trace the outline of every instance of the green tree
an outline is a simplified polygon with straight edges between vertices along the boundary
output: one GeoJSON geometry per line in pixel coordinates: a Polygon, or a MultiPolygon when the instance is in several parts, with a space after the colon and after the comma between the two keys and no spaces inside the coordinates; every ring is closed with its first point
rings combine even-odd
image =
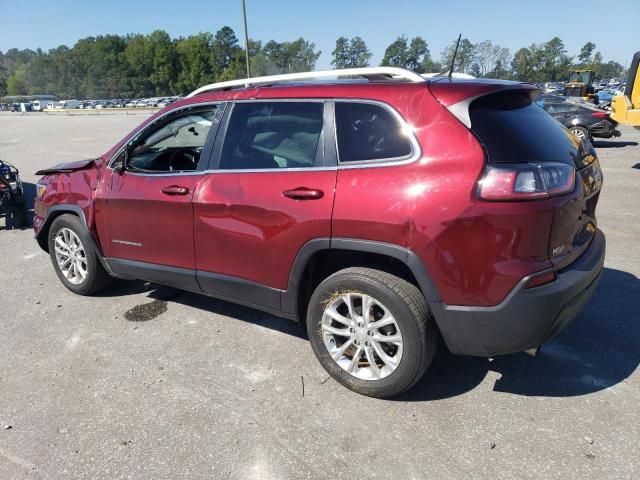
{"type": "Polygon", "coordinates": [[[284,42],[280,43],[273,40],[266,43],[263,49],[269,74],[280,73],[289,73],[314,70],[316,63],[322,51],[315,51],[315,44],[308,41],[301,37],[292,42],[284,42]]]}
{"type": "Polygon", "coordinates": [[[430,53],[427,42],[420,36],[412,38],[410,41],[403,35],[399,37],[387,47],[381,64],[384,66],[392,66],[409,69],[421,73],[432,70],[434,66],[430,53]]]}
{"type": "Polygon", "coordinates": [[[425,71],[430,70],[433,64],[427,42],[422,37],[418,36],[411,39],[406,57],[406,63],[405,67],[418,73],[425,73],[425,71]]]}
{"type": "Polygon", "coordinates": [[[332,53],[333,59],[331,63],[337,68],[356,68],[368,66],[372,55],[363,39],[359,35],[350,40],[345,37],[339,37],[336,41],[336,47],[332,53]]]}
{"type": "Polygon", "coordinates": [[[127,71],[125,83],[126,87],[125,92],[123,96],[130,97],[145,96],[150,94],[154,90],[150,78],[152,70],[152,60],[149,56],[148,38],[143,35],[137,34],[130,36],[127,40],[127,46],[124,51],[123,56],[127,64],[127,71]]]}
{"type": "Polygon", "coordinates": [[[403,35],[400,36],[386,48],[381,64],[384,66],[391,66],[405,68],[407,63],[408,45],[407,37],[403,35]]]}
{"type": "Polygon", "coordinates": [[[148,54],[151,59],[151,71],[149,79],[153,85],[153,94],[158,95],[165,95],[169,93],[175,93],[174,83],[176,76],[176,65],[177,61],[175,49],[175,45],[166,31],[156,30],[149,35],[148,40],[148,54]]]}
{"type": "Polygon", "coordinates": [[[554,37],[543,45],[541,51],[542,60],[541,81],[555,81],[565,79],[567,75],[567,71],[571,63],[571,59],[566,54],[564,44],[559,37],[554,37]]]}
{"type": "Polygon", "coordinates": [[[535,72],[534,71],[534,62],[533,60],[534,54],[530,48],[523,47],[515,53],[511,63],[511,68],[513,79],[520,81],[534,81],[535,72]]]}
{"type": "Polygon", "coordinates": [[[341,36],[336,41],[336,46],[332,53],[333,59],[331,63],[338,69],[342,69],[347,68],[350,63],[350,49],[349,40],[347,37],[341,36]]]}
{"type": "Polygon", "coordinates": [[[578,58],[581,63],[586,64],[592,63],[592,54],[594,53],[596,46],[593,42],[587,42],[581,49],[578,58]]]}
{"type": "MultiPolygon", "coordinates": [[[[465,38],[460,41],[453,69],[454,72],[469,73],[473,64],[475,61],[475,45],[465,38]]],[[[441,54],[441,60],[443,67],[448,71],[451,65],[456,46],[457,40],[455,40],[444,49],[441,54]]]]}
{"type": "Polygon", "coordinates": [[[200,33],[185,38],[181,37],[175,41],[177,69],[175,84],[176,91],[180,93],[187,93],[203,85],[214,81],[213,71],[210,60],[212,55],[213,35],[209,33],[200,33]]]}
{"type": "Polygon", "coordinates": [[[216,32],[213,42],[212,57],[212,62],[213,71],[216,76],[221,75],[236,59],[242,50],[234,31],[229,26],[225,26],[216,32]]]}
{"type": "Polygon", "coordinates": [[[6,82],[6,87],[8,95],[25,95],[29,94],[29,85],[26,72],[25,73],[24,67],[20,67],[9,76],[6,82]]]}
{"type": "Polygon", "coordinates": [[[490,76],[495,77],[495,69],[497,62],[500,62],[501,66],[503,66],[508,63],[510,55],[509,50],[491,42],[492,41],[486,40],[475,45],[475,60],[478,67],[476,70],[479,76],[485,77],[490,76]]]}
{"type": "Polygon", "coordinates": [[[620,78],[624,76],[624,67],[620,63],[613,61],[608,61],[608,62],[601,64],[597,73],[600,78],[607,81],[613,78],[620,78]]]}

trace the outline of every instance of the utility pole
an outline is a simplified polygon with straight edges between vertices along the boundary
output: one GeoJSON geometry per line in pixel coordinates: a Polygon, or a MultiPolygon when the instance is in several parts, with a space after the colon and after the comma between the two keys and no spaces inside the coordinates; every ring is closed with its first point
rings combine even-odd
{"type": "Polygon", "coordinates": [[[248,31],[246,11],[246,0],[242,0],[243,12],[244,27],[245,41],[245,48],[246,64],[247,78],[251,78],[250,71],[249,47],[248,43],[249,39],[248,35],[248,31]]]}

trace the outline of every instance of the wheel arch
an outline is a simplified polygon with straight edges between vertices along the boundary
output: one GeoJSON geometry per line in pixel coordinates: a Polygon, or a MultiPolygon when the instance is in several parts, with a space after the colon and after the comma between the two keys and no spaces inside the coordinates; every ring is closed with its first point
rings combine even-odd
{"type": "Polygon", "coordinates": [[[108,273],[112,273],[111,269],[102,254],[102,252],[88,226],[84,211],[80,206],[71,204],[59,204],[48,208],[46,221],[36,235],[36,240],[41,248],[48,253],[49,249],[48,244],[49,231],[55,219],[65,214],[70,214],[78,217],[82,226],[87,234],[89,242],[89,246],[95,253],[99,259],[102,265],[108,273]]]}
{"type": "Polygon", "coordinates": [[[47,208],[47,217],[45,222],[36,235],[36,239],[41,248],[48,253],[48,237],[50,228],[54,220],[58,217],[64,214],[71,214],[77,216],[86,230],[89,231],[84,212],[80,206],[69,204],[60,204],[47,208]]]}
{"type": "Polygon", "coordinates": [[[282,297],[282,312],[298,317],[301,322],[305,323],[307,302],[316,286],[325,278],[339,270],[350,267],[365,267],[376,268],[398,276],[416,285],[421,291],[428,303],[441,301],[427,268],[415,253],[404,247],[390,243],[348,238],[319,238],[307,242],[300,250],[290,271],[288,286],[282,297]]]}

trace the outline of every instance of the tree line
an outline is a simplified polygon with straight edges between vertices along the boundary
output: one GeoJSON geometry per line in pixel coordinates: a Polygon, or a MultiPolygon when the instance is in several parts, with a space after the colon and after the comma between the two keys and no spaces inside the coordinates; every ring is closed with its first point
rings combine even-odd
{"type": "MultiPolygon", "coordinates": [[[[107,35],[83,38],[71,48],[63,45],[49,50],[11,49],[0,53],[0,95],[54,94],[62,98],[128,98],[185,94],[204,84],[246,77],[246,54],[233,30],[226,25],[214,34],[206,32],[172,39],[167,32],[159,29],[149,34],[107,35]]],[[[571,68],[593,68],[601,79],[624,76],[624,67],[615,61],[605,62],[593,42],[585,44],[577,56],[569,56],[561,39],[555,37],[547,42],[521,48],[512,55],[509,49],[486,40],[475,44],[466,38],[461,39],[453,70],[478,76],[536,82],[564,80],[571,68]]],[[[301,37],[296,40],[283,42],[248,40],[251,76],[314,70],[321,53],[312,42],[301,37]]],[[[449,71],[455,47],[455,41],[448,45],[437,59],[433,58],[427,42],[420,36],[409,38],[403,35],[394,40],[385,50],[381,64],[411,69],[419,73],[449,71]]],[[[337,39],[331,62],[335,68],[369,67],[373,55],[362,38],[357,36],[352,38],[342,37],[337,39]]]]}

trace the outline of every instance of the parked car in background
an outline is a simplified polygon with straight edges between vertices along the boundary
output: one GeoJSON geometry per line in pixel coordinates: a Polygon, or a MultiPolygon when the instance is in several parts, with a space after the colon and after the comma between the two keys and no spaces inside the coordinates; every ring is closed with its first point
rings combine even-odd
{"type": "Polygon", "coordinates": [[[148,106],[147,101],[143,100],[139,100],[135,103],[135,107],[140,108],[147,108],[148,106]]]}
{"type": "Polygon", "coordinates": [[[80,105],[84,105],[81,101],[77,100],[60,100],[55,107],[57,109],[71,109],[84,108],[80,105]]]}
{"type": "MultiPolygon", "coordinates": [[[[596,208],[603,177],[593,145],[579,141],[531,100],[537,91],[532,85],[488,79],[424,78],[408,70],[381,67],[352,70],[344,83],[334,84],[339,72],[309,73],[274,76],[255,83],[248,79],[205,86],[153,116],[99,158],[57,165],[39,172],[33,224],[37,242],[47,252],[62,284],[76,294],[89,295],[105,289],[112,277],[153,281],[262,309],[303,323],[318,361],[336,381],[361,394],[387,398],[407,390],[418,381],[433,360],[440,336],[453,353],[488,357],[537,348],[569,323],[593,293],[604,264],[605,240],[596,223],[596,208]]],[[[291,341],[285,336],[268,336],[264,348],[280,348],[266,343],[291,341]]]]}
{"type": "Polygon", "coordinates": [[[593,84],[594,90],[594,92],[598,92],[604,89],[608,86],[607,82],[599,82],[593,84]]]}
{"type": "Polygon", "coordinates": [[[610,103],[612,100],[613,96],[617,95],[618,93],[613,89],[608,89],[610,88],[599,91],[597,95],[598,97],[598,103],[610,103]]]}
{"type": "Polygon", "coordinates": [[[588,104],[580,104],[567,100],[562,97],[541,97],[536,102],[548,113],[557,120],[582,141],[590,140],[594,138],[610,138],[620,136],[620,132],[616,128],[618,123],[610,118],[610,113],[601,109],[596,108],[588,104]]]}
{"type": "Polygon", "coordinates": [[[126,108],[131,108],[136,107],[137,102],[135,101],[137,100],[129,100],[125,105],[126,108]]]}

